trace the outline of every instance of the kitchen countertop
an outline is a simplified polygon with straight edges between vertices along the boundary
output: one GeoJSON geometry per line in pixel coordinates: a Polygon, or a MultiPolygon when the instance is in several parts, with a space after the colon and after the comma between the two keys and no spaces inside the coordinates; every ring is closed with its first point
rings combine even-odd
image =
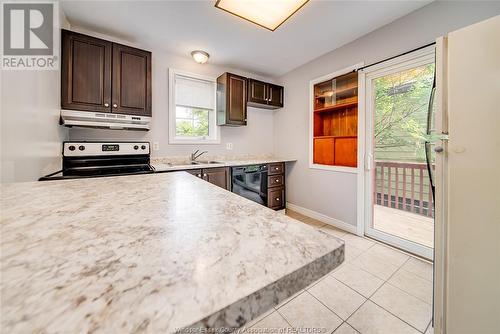
{"type": "Polygon", "coordinates": [[[43,182],[21,183],[1,186],[1,286],[2,308],[1,327],[6,333],[29,332],[122,332],[172,332],[181,327],[239,327],[331,271],[344,260],[344,246],[341,240],[183,172],[43,182]]]}
{"type": "MultiPolygon", "coordinates": [[[[288,158],[264,157],[256,157],[241,159],[228,160],[218,159],[216,157],[208,160],[216,161],[216,163],[206,163],[190,164],[186,161],[187,162],[174,162],[173,164],[167,163],[165,159],[152,159],[151,164],[156,172],[163,172],[183,170],[204,168],[227,167],[244,166],[248,165],[265,164],[281,162],[294,162],[298,160],[294,159],[288,158]]],[[[204,159],[199,159],[200,161],[204,161],[204,159]]]]}

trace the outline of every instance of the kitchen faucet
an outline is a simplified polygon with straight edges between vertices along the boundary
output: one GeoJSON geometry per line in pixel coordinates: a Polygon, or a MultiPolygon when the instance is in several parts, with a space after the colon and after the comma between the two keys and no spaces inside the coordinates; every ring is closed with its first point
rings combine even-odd
{"type": "Polygon", "coordinates": [[[208,153],[208,151],[204,151],[199,153],[199,150],[194,151],[196,152],[191,153],[191,161],[194,161],[202,155],[206,153],[208,153]]]}

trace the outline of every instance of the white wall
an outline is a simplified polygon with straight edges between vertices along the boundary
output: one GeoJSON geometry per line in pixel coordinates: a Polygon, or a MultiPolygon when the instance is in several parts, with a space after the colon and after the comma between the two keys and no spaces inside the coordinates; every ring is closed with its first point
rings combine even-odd
{"type": "MultiPolygon", "coordinates": [[[[1,93],[0,107],[1,111],[0,127],[1,133],[1,163],[0,174],[2,183],[28,181],[33,181],[44,175],[57,170],[61,167],[61,142],[68,138],[68,130],[59,125],[60,101],[60,71],[39,71],[25,70],[23,71],[0,71],[1,93]]],[[[60,20],[61,26],[67,27],[68,23],[61,11],[60,20]]]]}
{"type": "MultiPolygon", "coordinates": [[[[271,82],[273,78],[267,78],[234,69],[215,66],[209,63],[201,65],[196,63],[189,57],[181,57],[150,49],[152,53],[152,108],[153,118],[151,130],[147,132],[114,130],[73,128],[69,130],[70,140],[140,140],[160,143],[160,150],[151,152],[153,156],[157,157],[185,155],[187,157],[194,149],[201,149],[209,151],[209,155],[270,154],[274,152],[273,129],[274,111],[254,108],[248,108],[248,125],[240,127],[221,127],[221,143],[208,145],[168,145],[168,71],[170,67],[190,72],[217,77],[226,71],[271,82]],[[233,143],[233,150],[225,150],[228,142],[233,143]]],[[[72,30],[133,46],[131,43],[72,26],[72,30]]]]}
{"type": "Polygon", "coordinates": [[[287,201],[355,226],[357,204],[356,175],[345,173],[308,169],[309,123],[309,81],[320,76],[339,70],[363,61],[367,64],[384,59],[432,42],[438,37],[454,30],[500,13],[500,2],[478,2],[434,2],[363,37],[316,59],[288,73],[279,79],[285,85],[285,107],[275,113],[275,151],[277,155],[296,157],[299,161],[289,170],[287,185],[287,201]]]}

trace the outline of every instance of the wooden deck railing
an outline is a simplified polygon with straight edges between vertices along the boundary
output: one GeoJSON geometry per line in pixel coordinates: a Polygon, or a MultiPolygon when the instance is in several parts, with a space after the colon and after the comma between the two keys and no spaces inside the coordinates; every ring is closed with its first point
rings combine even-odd
{"type": "Polygon", "coordinates": [[[427,216],[434,217],[432,190],[431,190],[426,163],[414,163],[383,161],[376,161],[376,168],[375,191],[374,197],[376,204],[427,216]]]}

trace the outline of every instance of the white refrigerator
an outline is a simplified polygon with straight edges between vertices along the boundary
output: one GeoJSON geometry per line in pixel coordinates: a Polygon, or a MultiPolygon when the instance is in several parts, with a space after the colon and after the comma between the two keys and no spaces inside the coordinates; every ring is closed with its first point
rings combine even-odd
{"type": "Polygon", "coordinates": [[[453,32],[437,40],[436,55],[435,133],[438,137],[433,146],[436,158],[436,167],[434,176],[436,201],[435,252],[434,332],[454,334],[476,333],[481,334],[500,333],[500,15],[453,32]]]}

